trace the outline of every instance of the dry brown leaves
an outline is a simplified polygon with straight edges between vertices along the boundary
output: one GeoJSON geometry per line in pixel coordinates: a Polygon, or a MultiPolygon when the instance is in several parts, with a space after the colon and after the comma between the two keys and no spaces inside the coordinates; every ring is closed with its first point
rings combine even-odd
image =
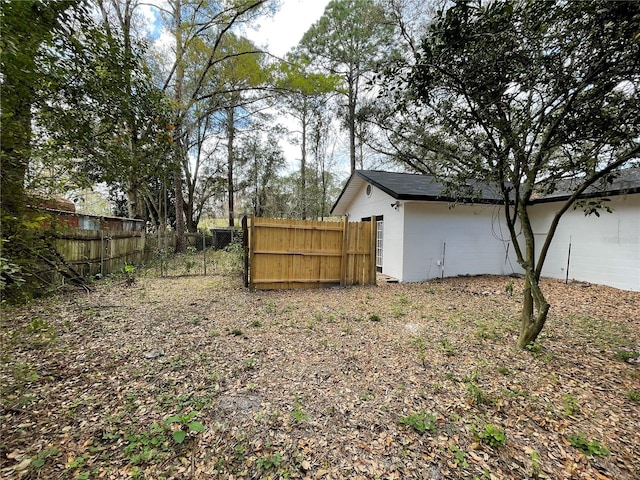
{"type": "Polygon", "coordinates": [[[133,287],[103,284],[90,294],[75,293],[34,303],[27,308],[3,310],[2,409],[0,420],[0,478],[178,478],[441,479],[476,478],[633,479],[640,473],[640,405],[633,400],[640,391],[640,366],[617,361],[613,352],[622,346],[640,347],[640,294],[598,286],[545,281],[544,288],[552,305],[550,319],[533,352],[515,349],[522,281],[505,277],[467,277],[420,284],[396,284],[328,290],[247,292],[234,277],[141,278],[133,287]],[[193,412],[206,431],[192,431],[181,445],[174,442],[170,433],[180,426],[166,419],[193,412]],[[435,429],[421,434],[398,420],[420,412],[434,416],[435,429]],[[585,455],[571,443],[575,434],[606,448],[610,455],[585,455]],[[487,424],[506,433],[506,445],[490,446],[479,438],[487,424]]]}

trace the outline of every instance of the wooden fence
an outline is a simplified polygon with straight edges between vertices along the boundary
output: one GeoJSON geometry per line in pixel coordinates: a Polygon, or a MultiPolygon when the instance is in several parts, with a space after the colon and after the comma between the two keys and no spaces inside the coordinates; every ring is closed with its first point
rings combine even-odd
{"type": "Polygon", "coordinates": [[[145,231],[79,230],[70,229],[66,232],[57,235],[54,244],[57,251],[64,260],[65,264],[69,266],[82,277],[92,276],[98,274],[105,275],[121,269],[124,264],[141,264],[145,259],[145,231]]]}
{"type": "Polygon", "coordinates": [[[375,256],[375,221],[367,222],[328,222],[300,220],[261,218],[246,219],[242,220],[245,233],[245,258],[249,260],[245,265],[245,283],[251,290],[262,289],[313,288],[324,286],[364,284],[375,284],[376,279],[375,256]]]}

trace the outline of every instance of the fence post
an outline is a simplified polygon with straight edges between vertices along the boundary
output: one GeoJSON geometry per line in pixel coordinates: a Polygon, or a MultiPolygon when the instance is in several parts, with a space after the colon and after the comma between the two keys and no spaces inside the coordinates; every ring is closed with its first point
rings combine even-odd
{"type": "Polygon", "coordinates": [[[343,223],[343,239],[341,267],[340,280],[340,285],[345,287],[346,283],[347,271],[348,251],[348,230],[349,232],[348,223],[348,217],[345,216],[343,223]]]}
{"type": "Polygon", "coordinates": [[[203,251],[203,270],[205,277],[207,273],[206,268],[206,238],[205,231],[204,229],[202,234],[203,242],[203,247],[202,245],[203,251]]]}
{"type": "Polygon", "coordinates": [[[243,236],[244,267],[243,271],[244,277],[244,284],[245,288],[249,288],[249,237],[247,215],[243,216],[241,221],[243,236]]]}

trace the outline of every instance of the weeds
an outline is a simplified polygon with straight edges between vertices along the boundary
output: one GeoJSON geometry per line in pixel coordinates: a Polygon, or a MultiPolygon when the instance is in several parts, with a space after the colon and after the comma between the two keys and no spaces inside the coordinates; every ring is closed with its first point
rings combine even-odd
{"type": "Polygon", "coordinates": [[[398,423],[406,425],[412,428],[421,434],[425,433],[427,431],[432,432],[436,432],[436,417],[432,414],[428,414],[426,411],[422,410],[420,411],[398,419],[398,423]]]}
{"type": "Polygon", "coordinates": [[[563,398],[563,411],[565,416],[569,416],[574,415],[580,412],[580,407],[578,401],[576,397],[570,394],[565,394],[563,398]]]}
{"type": "Polygon", "coordinates": [[[306,422],[308,420],[308,416],[304,410],[303,411],[302,405],[299,398],[296,398],[294,409],[291,411],[290,415],[294,422],[298,424],[306,422]]]}
{"type": "Polygon", "coordinates": [[[175,442],[179,444],[183,443],[187,435],[194,435],[205,430],[204,425],[198,421],[194,421],[195,417],[200,413],[196,411],[189,412],[191,413],[172,416],[167,418],[166,422],[170,427],[177,424],[178,429],[173,431],[172,435],[175,442]]]}
{"type": "Polygon", "coordinates": [[[466,456],[464,451],[455,445],[451,445],[450,450],[454,456],[454,461],[455,465],[459,468],[465,468],[469,466],[466,460],[466,456]]]}
{"type": "Polygon", "coordinates": [[[614,357],[618,360],[629,363],[634,364],[640,364],[640,347],[630,348],[626,347],[622,347],[614,351],[614,357]]]}
{"type": "Polygon", "coordinates": [[[626,398],[633,403],[640,403],[640,391],[634,390],[628,390],[626,393],[626,398]]]}
{"type": "Polygon", "coordinates": [[[609,455],[609,451],[597,440],[588,441],[583,434],[578,434],[569,436],[568,439],[572,446],[573,446],[588,456],[604,456],[609,455]]]}
{"type": "Polygon", "coordinates": [[[505,432],[501,429],[491,424],[486,423],[481,431],[475,431],[475,437],[483,443],[492,447],[504,446],[506,442],[506,436],[505,432]]]}

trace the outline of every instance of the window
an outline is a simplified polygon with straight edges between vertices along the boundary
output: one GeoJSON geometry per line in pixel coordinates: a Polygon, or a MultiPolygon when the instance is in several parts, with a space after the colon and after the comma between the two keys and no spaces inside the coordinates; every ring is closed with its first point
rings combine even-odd
{"type": "Polygon", "coordinates": [[[367,197],[370,197],[372,193],[372,185],[370,184],[368,184],[366,188],[366,193],[367,197]]]}
{"type": "Polygon", "coordinates": [[[376,266],[378,271],[382,272],[383,248],[383,221],[379,219],[376,223],[376,266]]]}

